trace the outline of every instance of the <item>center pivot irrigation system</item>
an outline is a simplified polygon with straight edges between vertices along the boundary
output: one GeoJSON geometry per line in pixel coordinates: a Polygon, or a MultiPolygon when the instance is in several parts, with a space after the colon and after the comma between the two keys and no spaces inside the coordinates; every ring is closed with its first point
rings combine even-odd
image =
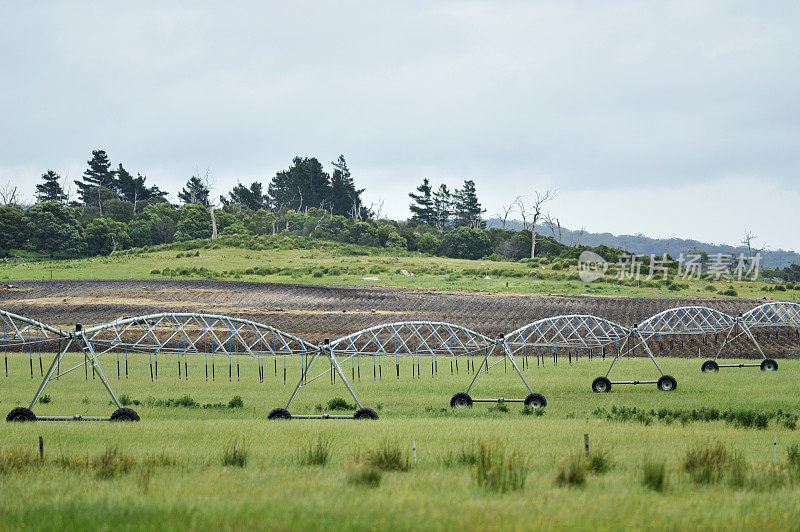
{"type": "Polygon", "coordinates": [[[362,362],[372,366],[373,378],[400,377],[400,358],[411,359],[412,377],[421,377],[423,357],[430,362],[431,376],[438,374],[440,363],[450,362],[450,373],[458,373],[459,361],[473,376],[466,390],[451,396],[451,408],[469,407],[478,402],[517,402],[534,409],[547,406],[546,398],[532,389],[522,370],[529,365],[529,357],[535,357],[537,366],[552,354],[554,362],[566,354],[570,361],[580,353],[612,358],[607,373],[592,382],[592,391],[605,394],[616,384],[656,384],[661,391],[674,391],[678,385],[675,378],[662,372],[652,349],[676,338],[714,336],[715,357],[702,363],[702,372],[714,372],[723,367],[759,367],[765,372],[779,369],[776,361],[767,357],[759,344],[759,334],[778,336],[783,330],[790,339],[792,330],[800,337],[800,304],[791,302],[768,302],[735,317],[708,307],[690,306],[667,309],[629,328],[593,315],[563,315],[537,320],[496,339],[461,326],[445,322],[409,321],[378,325],[317,345],[275,328],[248,320],[223,315],[194,313],[163,313],[120,319],[102,325],[65,331],[0,309],[5,370],[8,377],[8,352],[28,353],[32,379],[35,354],[42,380],[28,407],[13,408],[6,421],[67,420],[139,421],[137,412],[121,404],[99,359],[115,359],[117,379],[128,377],[128,356],[148,355],[151,381],[158,381],[159,357],[177,360],[178,377],[189,380],[189,358],[203,361],[205,380],[241,378],[241,361],[255,362],[260,383],[270,368],[276,377],[281,369],[286,382],[286,356],[301,357],[301,375],[285,407],[272,410],[268,418],[377,419],[377,413],[360,402],[352,382],[361,377],[362,362]],[[48,384],[82,367],[88,380],[89,367],[107,390],[117,408],[109,417],[69,416],[36,416],[32,411],[48,384]],[[358,405],[354,415],[292,415],[289,410],[302,388],[327,375],[333,385],[338,377],[358,405]],[[474,398],[470,395],[478,380],[501,362],[517,373],[528,394],[523,398],[474,398]],[[655,380],[610,381],[609,376],[619,358],[635,354],[637,348],[651,359],[660,376],[655,380]],[[741,336],[751,342],[763,359],[759,364],[719,364],[724,347],[741,336]],[[67,352],[81,352],[81,362],[61,369],[67,352]],[[56,353],[45,372],[41,353],[56,353]],[[394,360],[394,366],[384,370],[384,359],[394,360]],[[343,367],[350,362],[350,379],[343,367]]]}

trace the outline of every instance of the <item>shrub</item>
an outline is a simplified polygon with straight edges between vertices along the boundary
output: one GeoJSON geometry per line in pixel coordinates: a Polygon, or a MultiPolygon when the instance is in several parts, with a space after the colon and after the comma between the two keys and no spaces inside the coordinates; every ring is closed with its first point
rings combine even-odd
{"type": "Polygon", "coordinates": [[[327,464],[331,453],[331,441],[329,438],[319,437],[314,443],[310,443],[306,449],[300,451],[297,461],[299,465],[308,466],[323,466],[327,464]]]}
{"type": "Polygon", "coordinates": [[[684,468],[689,474],[693,482],[700,484],[710,484],[719,482],[725,474],[727,464],[730,459],[730,455],[725,445],[721,442],[713,442],[689,450],[684,457],[684,468]]]}
{"type": "Polygon", "coordinates": [[[425,254],[434,255],[438,254],[440,247],[440,243],[434,234],[426,233],[421,236],[417,242],[417,248],[420,252],[425,254]]]}
{"type": "Polygon", "coordinates": [[[236,444],[228,448],[224,449],[222,457],[222,466],[232,466],[244,468],[247,462],[247,458],[248,454],[246,450],[240,447],[238,441],[236,444]]]}
{"type": "Polygon", "coordinates": [[[787,448],[787,457],[789,466],[796,474],[800,476],[800,446],[796,443],[787,448]]]}
{"type": "Polygon", "coordinates": [[[238,395],[236,395],[230,400],[228,404],[228,408],[233,409],[237,408],[241,408],[244,406],[242,397],[238,395]]]}
{"type": "Polygon", "coordinates": [[[409,468],[409,459],[406,453],[402,450],[398,444],[384,440],[379,448],[368,451],[365,456],[365,463],[374,468],[384,471],[407,471],[409,468]]]}
{"type": "Polygon", "coordinates": [[[159,275],[161,274],[161,270],[157,269],[154,269],[150,271],[151,276],[152,275],[159,275]]]}
{"type": "Polygon", "coordinates": [[[52,399],[51,398],[48,394],[44,394],[39,398],[38,402],[42,404],[46,404],[50,403],[52,399]]]}
{"type": "Polygon", "coordinates": [[[537,417],[545,416],[546,410],[542,408],[538,408],[534,409],[526,405],[523,408],[521,412],[522,415],[533,415],[537,417]]]}
{"type": "Polygon", "coordinates": [[[474,476],[476,483],[481,487],[493,491],[503,493],[522,489],[525,484],[527,473],[527,465],[523,456],[517,452],[511,453],[506,452],[498,443],[491,444],[484,442],[478,442],[476,461],[474,468],[474,476]]]}
{"type": "Polygon", "coordinates": [[[357,486],[376,487],[380,484],[382,476],[381,470],[373,466],[364,464],[354,464],[348,468],[348,471],[346,479],[348,484],[357,486]]]}
{"type": "Polygon", "coordinates": [[[569,453],[565,459],[561,463],[555,480],[557,485],[562,487],[566,486],[571,487],[583,486],[585,484],[587,467],[585,459],[580,455],[573,453],[569,453]]]}
{"type": "Polygon", "coordinates": [[[509,412],[509,409],[505,402],[501,400],[497,402],[497,403],[494,407],[490,407],[488,411],[495,411],[503,413],[505,413],[509,412]]]}
{"type": "Polygon", "coordinates": [[[738,295],[737,291],[732,287],[730,287],[723,291],[720,291],[719,294],[727,296],[737,297],[738,295]]]}
{"type": "Polygon", "coordinates": [[[340,397],[336,397],[329,400],[327,404],[328,411],[343,410],[355,410],[357,405],[350,404],[344,399],[340,397]]]}
{"type": "Polygon", "coordinates": [[[642,465],[641,478],[642,485],[651,490],[661,492],[666,486],[667,477],[666,470],[666,465],[664,461],[656,461],[646,458],[642,465]]]}

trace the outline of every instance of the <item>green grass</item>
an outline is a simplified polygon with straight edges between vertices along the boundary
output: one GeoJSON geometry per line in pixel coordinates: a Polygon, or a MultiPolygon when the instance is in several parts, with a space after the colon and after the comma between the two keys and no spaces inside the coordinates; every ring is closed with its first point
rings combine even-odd
{"type": "MultiPolygon", "coordinates": [[[[792,430],[772,416],[766,429],[715,419],[667,423],[657,419],[647,425],[632,419],[609,419],[592,415],[599,408],[687,411],[701,408],[737,411],[800,413],[800,363],[787,359],[774,374],[753,369],[732,369],[713,374],[701,374],[698,359],[658,359],[662,369],[678,378],[676,392],[658,392],[654,385],[616,386],[609,395],[590,392],[591,380],[606,371],[610,360],[594,359],[523,370],[535,389],[549,400],[545,416],[523,415],[520,403],[506,403],[509,412],[491,411],[486,403],[455,411],[447,407],[451,395],[468,387],[471,374],[412,377],[408,361],[402,361],[401,380],[364,378],[354,383],[363,404],[379,410],[379,421],[321,420],[267,421],[270,409],[285,405],[301,369],[290,360],[288,382],[268,371],[264,383],[258,382],[256,365],[243,364],[241,380],[205,382],[202,357],[189,359],[189,380],[181,379],[166,355],[157,382],[150,382],[147,357],[129,359],[131,378],[117,380],[113,353],[103,363],[118,393],[126,394],[143,420],[139,423],[59,422],[1,425],[0,434],[0,528],[213,529],[481,529],[646,528],[651,529],[794,528],[800,520],[800,430],[792,430]],[[500,442],[507,461],[513,455],[523,464],[519,489],[487,489],[477,483],[476,468],[480,460],[496,467],[498,454],[480,458],[480,442],[500,442]],[[727,458],[718,483],[697,483],[685,466],[687,455],[714,442],[723,442],[727,458]],[[583,485],[579,489],[554,482],[566,455],[576,455],[586,466],[583,485]],[[329,441],[329,456],[325,468],[299,464],[298,452],[329,441]],[[167,406],[167,399],[187,396],[202,404],[223,404],[227,407],[207,409],[167,406]],[[232,454],[236,441],[246,453],[245,467],[223,466],[223,454],[232,454]],[[613,461],[613,467],[593,465],[583,455],[584,433],[590,434],[590,454],[613,461]],[[408,469],[380,471],[379,466],[408,460],[408,469]],[[773,434],[778,437],[778,466],[772,467],[773,434]],[[44,437],[44,462],[38,458],[38,436],[44,437]],[[227,408],[229,400],[240,395],[242,407],[227,408]],[[370,454],[381,457],[371,464],[365,459],[370,454]],[[647,466],[647,461],[663,463],[663,468],[647,466]],[[416,464],[412,456],[412,439],[416,442],[416,464]]],[[[78,370],[47,386],[51,401],[34,406],[38,415],[109,415],[114,409],[100,381],[78,370]]],[[[29,404],[38,382],[30,377],[27,354],[9,358],[9,378],[0,375],[0,410],[29,404]]],[[[336,397],[351,399],[338,379],[335,386],[322,377],[301,390],[290,412],[313,414],[316,406],[336,397]]],[[[494,371],[479,378],[472,396],[518,398],[528,393],[514,374],[494,371]]],[[[612,375],[621,379],[652,376],[656,369],[644,358],[618,361],[612,375]]]]}
{"type": "MultiPolygon", "coordinates": [[[[678,280],[678,284],[658,281],[632,280],[617,285],[612,275],[589,284],[579,281],[576,266],[557,260],[546,264],[481,260],[460,260],[315,240],[289,239],[285,243],[278,237],[274,249],[259,250],[225,247],[180,251],[185,245],[160,246],[147,251],[133,250],[110,256],[76,260],[44,261],[19,264],[0,263],[0,281],[44,280],[171,279],[207,279],[331,285],[378,285],[432,290],[507,293],[623,296],[657,298],[695,297],[702,298],[721,298],[734,297],[757,298],[773,294],[765,283],[741,281],[678,280]],[[400,274],[402,270],[414,273],[413,277],[400,274]]],[[[778,293],[780,299],[794,299],[800,296],[795,289],[778,293]]]]}

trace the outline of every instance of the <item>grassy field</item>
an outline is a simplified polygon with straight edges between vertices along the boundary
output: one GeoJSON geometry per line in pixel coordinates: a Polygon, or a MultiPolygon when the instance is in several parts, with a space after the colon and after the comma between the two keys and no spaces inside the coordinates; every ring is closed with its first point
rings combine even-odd
{"type": "MultiPolygon", "coordinates": [[[[701,375],[697,359],[659,359],[663,369],[677,378],[678,390],[660,393],[654,386],[617,386],[609,395],[590,392],[591,378],[604,373],[610,361],[598,359],[528,367],[524,373],[548,400],[544,415],[524,415],[520,404],[508,404],[508,410],[484,403],[456,412],[447,406],[451,395],[466,388],[471,377],[461,364],[459,375],[451,375],[449,364],[440,360],[436,378],[423,360],[421,378],[412,378],[409,360],[402,361],[400,380],[394,377],[394,360],[384,360],[382,381],[372,381],[372,360],[362,361],[362,379],[355,382],[361,401],[379,411],[379,421],[266,420],[267,412],[287,401],[300,368],[288,361],[288,381],[284,384],[281,359],[276,374],[269,364],[264,383],[258,382],[255,365],[242,363],[240,381],[227,381],[227,363],[217,365],[217,382],[205,382],[202,360],[189,360],[189,379],[178,379],[176,359],[161,356],[158,381],[151,383],[147,356],[130,360],[131,378],[117,380],[115,359],[103,363],[118,392],[137,402],[141,423],[51,422],[5,425],[0,433],[0,528],[184,529],[188,528],[378,530],[578,528],[608,530],[623,526],[654,529],[795,528],[800,520],[800,465],[789,465],[786,451],[800,440],[786,413],[800,414],[800,362],[782,359],[777,373],[763,373],[756,369],[733,369],[701,375]],[[722,455],[713,445],[706,450],[706,469],[686,471],[687,452],[716,442],[724,444],[722,455]],[[739,421],[691,421],[691,409],[731,411],[739,421]],[[304,465],[303,452],[319,443],[330,452],[326,465],[304,465]],[[479,485],[477,479],[499,472],[512,474],[499,483],[509,491],[479,485]],[[210,407],[167,406],[168,400],[187,396],[210,407]],[[588,432],[595,473],[582,457],[584,433],[588,432]],[[754,414],[762,414],[766,428],[744,427],[754,414]],[[44,436],[44,463],[38,461],[37,437],[44,436]],[[408,470],[383,471],[362,464],[371,462],[385,468],[408,466],[408,470]],[[650,487],[642,483],[644,462],[649,462],[650,487]],[[243,407],[227,408],[230,399],[241,396],[243,407]],[[777,467],[772,467],[774,434],[777,438],[777,467]],[[658,490],[659,466],[663,463],[664,485],[658,490]],[[243,467],[222,464],[226,453],[230,462],[244,461],[243,467]],[[650,410],[672,413],[660,420],[650,410]],[[230,459],[237,441],[239,459],[230,459]],[[416,441],[416,464],[412,456],[412,441],[416,441]]],[[[35,407],[36,414],[110,415],[114,408],[100,382],[80,369],[46,388],[50,402],[35,407]]],[[[1,377],[0,406],[4,412],[29,402],[39,381],[30,377],[28,354],[11,357],[8,377],[1,377]]],[[[473,396],[525,397],[519,378],[499,365],[481,378],[473,396]]],[[[326,376],[301,391],[292,413],[311,413],[334,396],[353,402],[339,381],[334,386],[326,376]]],[[[619,378],[647,378],[656,371],[646,359],[619,361],[614,374],[619,378]]]]}
{"type": "MultiPolygon", "coordinates": [[[[296,241],[286,245],[275,245],[275,249],[255,250],[228,247],[182,251],[175,245],[154,251],[125,253],[87,259],[0,264],[0,280],[8,282],[27,280],[138,279],[210,279],[336,285],[377,285],[439,290],[465,290],[482,292],[578,295],[582,294],[658,298],[692,297],[727,298],[722,292],[731,289],[741,298],[760,298],[772,291],[772,287],[761,282],[692,280],[677,279],[673,282],[647,281],[644,267],[641,281],[629,280],[618,283],[610,272],[603,279],[587,284],[578,279],[576,261],[545,260],[541,263],[460,260],[322,241],[306,241],[303,249],[298,249],[296,241]],[[402,275],[401,270],[415,275],[402,275]]],[[[796,290],[785,290],[772,296],[779,299],[794,299],[796,290]]]]}

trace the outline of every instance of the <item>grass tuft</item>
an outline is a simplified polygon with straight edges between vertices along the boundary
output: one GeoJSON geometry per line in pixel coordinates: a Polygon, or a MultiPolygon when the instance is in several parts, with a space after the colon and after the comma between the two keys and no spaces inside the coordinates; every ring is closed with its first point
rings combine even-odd
{"type": "Polygon", "coordinates": [[[507,452],[498,442],[490,443],[479,441],[476,448],[476,462],[473,470],[475,481],[481,487],[493,491],[503,493],[522,489],[525,484],[528,468],[523,455],[517,452],[507,452]]]}
{"type": "Polygon", "coordinates": [[[382,471],[407,471],[410,467],[408,453],[404,451],[397,443],[384,440],[378,448],[367,451],[364,458],[365,463],[382,471]]]}
{"type": "Polygon", "coordinates": [[[369,464],[352,464],[348,469],[346,480],[348,484],[356,486],[373,487],[377,487],[380,483],[382,476],[382,471],[379,469],[369,464]]]}
{"type": "Polygon", "coordinates": [[[601,448],[591,453],[587,463],[587,469],[594,474],[603,474],[609,471],[614,466],[609,453],[601,448]]]}
{"type": "Polygon", "coordinates": [[[248,454],[246,450],[241,447],[238,443],[224,449],[222,457],[222,465],[227,466],[244,468],[246,466],[248,454]]]}
{"type": "Polygon", "coordinates": [[[683,462],[684,468],[689,475],[692,481],[699,484],[711,484],[719,482],[726,473],[727,466],[731,456],[724,443],[717,441],[695,447],[686,452],[683,462]]]}
{"type": "Polygon", "coordinates": [[[300,451],[297,458],[297,463],[302,466],[324,466],[328,463],[331,453],[331,439],[324,437],[320,437],[314,442],[309,444],[307,448],[300,451]]]}
{"type": "Polygon", "coordinates": [[[654,460],[647,457],[642,464],[641,475],[641,484],[645,487],[653,491],[660,492],[666,488],[667,480],[666,463],[662,460],[654,460]]]}
{"type": "Polygon", "coordinates": [[[115,446],[108,446],[103,453],[91,460],[90,465],[95,477],[105,479],[110,479],[121,473],[126,474],[132,470],[136,462],[132,457],[125,455],[115,446]]]}
{"type": "Polygon", "coordinates": [[[585,458],[579,454],[570,452],[561,463],[558,470],[555,481],[557,486],[564,487],[580,487],[586,484],[587,462],[585,458]]]}

